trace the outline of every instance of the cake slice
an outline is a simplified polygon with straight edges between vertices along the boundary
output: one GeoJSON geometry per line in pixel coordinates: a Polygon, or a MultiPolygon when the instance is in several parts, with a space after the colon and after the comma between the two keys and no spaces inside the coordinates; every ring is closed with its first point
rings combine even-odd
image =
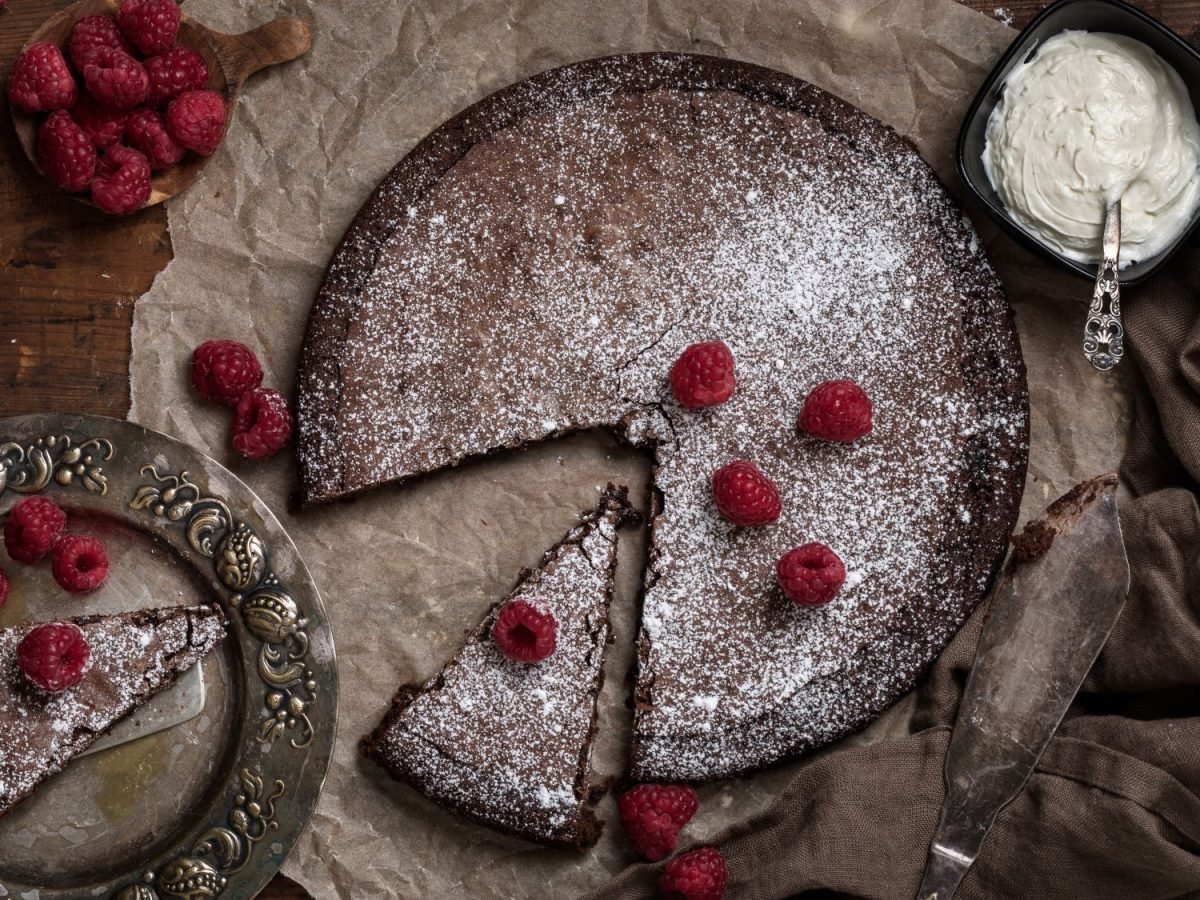
{"type": "Polygon", "coordinates": [[[226,634],[226,618],[217,605],[144,610],[109,616],[93,615],[67,620],[82,631],[91,651],[81,682],[56,694],[47,694],[32,685],[17,666],[17,647],[36,624],[0,629],[0,815],[5,814],[125,716],[175,681],[213,648],[226,634]]]}
{"type": "Polygon", "coordinates": [[[423,684],[402,686],[381,725],[362,741],[362,751],[397,779],[409,783],[437,802],[483,824],[543,844],[581,849],[594,845],[602,826],[588,807],[591,752],[598,696],[603,680],[602,658],[610,633],[608,615],[616,563],[617,527],[640,517],[628,504],[625,489],[609,487],[599,506],[544,555],[536,570],[525,570],[506,599],[495,605],[457,655],[438,674],[423,684]],[[539,662],[527,665],[506,658],[492,640],[492,627],[504,603],[518,596],[548,604],[557,622],[557,645],[553,654],[539,662]]]}

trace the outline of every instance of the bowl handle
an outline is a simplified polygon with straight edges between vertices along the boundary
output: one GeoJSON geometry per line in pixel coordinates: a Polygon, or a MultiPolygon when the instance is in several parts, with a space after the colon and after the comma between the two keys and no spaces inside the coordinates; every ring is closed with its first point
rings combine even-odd
{"type": "Polygon", "coordinates": [[[290,61],[308,52],[312,45],[312,34],[309,24],[298,18],[285,16],[277,18],[263,25],[243,33],[234,35],[212,32],[212,38],[220,49],[221,60],[226,70],[228,80],[239,86],[248,77],[262,68],[290,61]]]}

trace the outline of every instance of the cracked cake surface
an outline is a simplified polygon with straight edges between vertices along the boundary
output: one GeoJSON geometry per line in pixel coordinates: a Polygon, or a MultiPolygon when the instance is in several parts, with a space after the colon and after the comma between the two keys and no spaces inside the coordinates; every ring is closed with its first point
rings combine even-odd
{"type": "Polygon", "coordinates": [[[56,694],[46,694],[29,684],[16,665],[17,646],[36,624],[0,629],[0,768],[0,816],[5,813],[137,707],[172,684],[217,645],[226,633],[226,617],[217,606],[157,608],[109,616],[95,615],[63,620],[79,626],[90,646],[90,657],[80,684],[56,694]]]}
{"type": "Polygon", "coordinates": [[[451,662],[423,685],[403,685],[379,728],[362,742],[363,752],[399,780],[406,781],[436,801],[478,821],[516,835],[549,845],[582,848],[595,844],[601,828],[590,808],[590,761],[598,694],[603,681],[602,656],[610,634],[608,611],[611,600],[619,525],[639,518],[627,504],[625,490],[609,487],[600,506],[546,553],[537,568],[524,571],[508,598],[495,605],[451,662]],[[536,664],[508,660],[492,641],[491,629],[504,602],[518,596],[539,601],[552,608],[558,627],[556,652],[536,664]]]}
{"type": "Polygon", "coordinates": [[[653,454],[655,497],[638,654],[632,775],[640,779],[695,780],[728,776],[788,758],[860,727],[904,692],[960,625],[989,584],[1016,516],[1027,456],[1028,396],[1012,315],[973,230],[918,153],[892,130],[823,91],[784,74],[732,61],[672,53],[599,59],[547,72],[491,96],[435,131],[392,172],[357,217],[332,262],[310,319],[299,379],[299,441],[303,499],[317,504],[565,433],[605,427],[653,454]],[[852,446],[824,443],[797,435],[795,419],[808,389],[829,378],[852,378],[866,389],[875,406],[874,430],[852,446]],[[780,487],[784,512],[777,524],[763,529],[737,529],[716,515],[708,485],[712,471],[735,458],[751,458],[780,487]],[[666,373],[686,345],[719,338],[734,351],[739,386],[730,401],[704,412],[684,410],[672,399],[666,373]],[[846,564],[847,582],[831,604],[799,609],[780,596],[773,564],[787,549],[810,540],[828,544],[846,564]]]}

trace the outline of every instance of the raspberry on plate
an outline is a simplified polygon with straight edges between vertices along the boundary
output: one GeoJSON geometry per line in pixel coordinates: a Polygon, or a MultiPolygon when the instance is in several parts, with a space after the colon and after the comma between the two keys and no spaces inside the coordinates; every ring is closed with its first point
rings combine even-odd
{"type": "Polygon", "coordinates": [[[42,496],[32,496],[18,502],[10,511],[4,526],[4,543],[9,556],[16,561],[28,563],[37,562],[52,550],[62,534],[66,523],[66,513],[52,501],[42,496]]]}
{"type": "Polygon", "coordinates": [[[94,590],[101,586],[106,579],[109,568],[109,560],[103,543],[96,538],[79,535],[69,535],[62,538],[52,550],[52,573],[59,586],[72,593],[82,593],[94,590]]]}
{"type": "Polygon", "coordinates": [[[164,52],[175,44],[181,17],[176,0],[124,0],[117,13],[117,22],[121,30],[143,55],[150,56],[164,52]]]}
{"type": "Polygon", "coordinates": [[[872,404],[869,397],[861,387],[851,380],[842,379],[826,381],[818,385],[809,393],[798,419],[798,429],[815,437],[834,441],[851,442],[870,432],[872,425],[872,404]]]}
{"type": "Polygon", "coordinates": [[[53,184],[68,191],[79,192],[87,189],[95,173],[97,165],[97,152],[93,141],[67,110],[56,110],[44,121],[38,131],[36,146],[36,156],[39,168],[53,184]]]}
{"type": "Polygon", "coordinates": [[[619,812],[626,833],[642,855],[649,861],[659,861],[674,852],[680,830],[694,815],[698,808],[698,799],[695,789],[686,785],[668,785],[642,784],[621,795],[618,804],[619,812]]]}
{"type": "Polygon", "coordinates": [[[502,653],[508,658],[517,662],[532,663],[544,660],[555,652],[557,636],[557,622],[550,606],[539,600],[517,596],[505,603],[498,615],[492,629],[493,640],[502,653]]]}
{"type": "Polygon", "coordinates": [[[17,57],[10,74],[7,89],[10,101],[15,108],[26,113],[45,112],[72,107],[78,98],[78,89],[74,78],[60,49],[54,43],[40,42],[30,46],[17,57]]]}
{"type": "Polygon", "coordinates": [[[18,667],[33,684],[44,691],[51,693],[58,693],[81,683],[90,657],[90,647],[81,629],[72,623],[48,623],[36,627],[25,636],[18,645],[16,655],[18,667]]]}
{"type": "Polygon", "coordinates": [[[92,141],[96,148],[103,150],[119,143],[125,131],[128,113],[103,106],[89,96],[84,96],[69,114],[92,141]]]}
{"type": "Polygon", "coordinates": [[[840,558],[827,546],[818,542],[811,542],[792,549],[777,561],[777,579],[785,595],[795,604],[806,607],[818,606],[830,602],[840,589],[845,580],[845,568],[840,558]]]}
{"type": "Polygon", "coordinates": [[[169,168],[179,162],[186,150],[174,140],[167,131],[161,115],[156,110],[141,108],[129,113],[124,136],[132,147],[146,156],[152,170],[157,171],[169,168]]]}
{"type": "Polygon", "coordinates": [[[113,109],[128,110],[146,101],[149,91],[149,78],[142,64],[124,51],[109,47],[101,47],[89,52],[82,71],[87,90],[97,101],[113,109]]]}
{"type": "Polygon", "coordinates": [[[92,201],[104,212],[116,215],[124,215],[135,211],[145,205],[151,194],[151,171],[149,162],[145,156],[136,150],[122,145],[116,145],[108,150],[99,160],[95,177],[91,185],[92,201]]]}
{"type": "Polygon", "coordinates": [[[682,407],[694,409],[718,405],[727,401],[733,394],[735,387],[734,359],[729,347],[719,340],[690,345],[672,365],[669,378],[675,398],[682,407]]]}
{"type": "Polygon", "coordinates": [[[149,103],[158,106],[187,90],[202,90],[208,86],[209,70],[203,56],[188,47],[176,46],[158,55],[145,60],[143,64],[150,80],[149,103]]]}
{"type": "Polygon", "coordinates": [[[0,608],[4,607],[11,589],[11,585],[5,572],[0,569],[0,608]]]}
{"type": "Polygon", "coordinates": [[[107,47],[132,53],[132,49],[119,29],[115,17],[108,15],[93,15],[80,18],[73,27],[67,43],[67,53],[76,70],[82,72],[88,55],[94,50],[103,47],[107,47]]]}
{"type": "Polygon", "coordinates": [[[204,400],[211,400],[234,408],[243,395],[261,384],[263,377],[262,369],[253,351],[243,343],[230,340],[210,340],[199,345],[193,352],[191,375],[192,385],[204,400]]]}
{"type": "Polygon", "coordinates": [[[213,91],[203,90],[184,91],[168,105],[166,121],[168,130],[181,145],[202,155],[210,155],[218,148],[224,133],[226,109],[221,95],[213,91]]]}
{"type": "Polygon", "coordinates": [[[702,848],[682,855],[669,862],[659,880],[660,895],[667,900],[720,900],[723,896],[729,873],[723,856],[716,848],[702,848]]]}
{"type": "Polygon", "coordinates": [[[292,419],[288,401],[276,390],[258,387],[243,394],[236,406],[232,423],[232,443],[235,450],[245,458],[254,460],[269,457],[284,447],[290,439],[292,431],[292,419]]]}
{"type": "Polygon", "coordinates": [[[736,525],[748,527],[760,527],[777,521],[782,511],[782,504],[777,486],[753,462],[746,460],[736,460],[714,471],[711,482],[713,496],[717,508],[722,517],[736,525]]]}

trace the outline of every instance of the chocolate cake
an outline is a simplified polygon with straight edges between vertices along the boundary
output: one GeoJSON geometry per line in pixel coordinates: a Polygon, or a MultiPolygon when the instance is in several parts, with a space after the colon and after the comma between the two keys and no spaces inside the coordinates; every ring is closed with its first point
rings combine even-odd
{"type": "Polygon", "coordinates": [[[652,453],[655,496],[639,645],[632,775],[638,779],[695,780],[729,776],[794,756],[861,727],[904,692],[951,637],[988,586],[1016,517],[1027,457],[1028,399],[1020,350],[1010,310],[973,229],[915,150],[891,129],[816,87],[775,71],[711,57],[647,53],[595,60],[541,74],[487,98],[436,130],[393,170],[359,214],[333,258],[312,312],[299,375],[299,450],[304,502],[322,503],[570,432],[603,428],[652,453]],[[799,437],[795,418],[809,389],[827,378],[854,378],[874,400],[874,430],[851,446],[799,437]],[[750,458],[781,487],[784,511],[779,523],[763,529],[737,529],[716,515],[708,485],[712,471],[735,458],[750,458]],[[677,406],[666,383],[669,367],[687,345],[722,339],[736,357],[738,387],[730,402],[700,413],[677,406]],[[795,608],[775,588],[773,563],[792,546],[816,540],[831,546],[846,564],[847,580],[834,602],[817,609],[795,608]]]}
{"type": "Polygon", "coordinates": [[[32,624],[0,629],[0,815],[4,814],[67,764],[111,727],[157,693],[170,686],[226,636],[226,618],[216,605],[145,610],[109,616],[91,615],[68,620],[82,629],[92,651],[81,683],[53,696],[43,693],[27,681],[16,665],[16,650],[22,639],[36,626],[32,624]]]}
{"type": "Polygon", "coordinates": [[[598,695],[603,682],[602,658],[610,633],[608,615],[616,563],[617,527],[640,517],[628,506],[625,490],[609,487],[599,507],[546,553],[536,569],[523,571],[511,594],[493,608],[454,659],[424,684],[402,686],[382,724],[361,743],[365,754],[436,801],[486,825],[551,846],[586,848],[596,843],[602,827],[590,809],[590,761],[598,695]],[[558,622],[557,647],[551,657],[528,665],[507,659],[492,641],[491,630],[502,603],[518,595],[550,605],[558,622]]]}

